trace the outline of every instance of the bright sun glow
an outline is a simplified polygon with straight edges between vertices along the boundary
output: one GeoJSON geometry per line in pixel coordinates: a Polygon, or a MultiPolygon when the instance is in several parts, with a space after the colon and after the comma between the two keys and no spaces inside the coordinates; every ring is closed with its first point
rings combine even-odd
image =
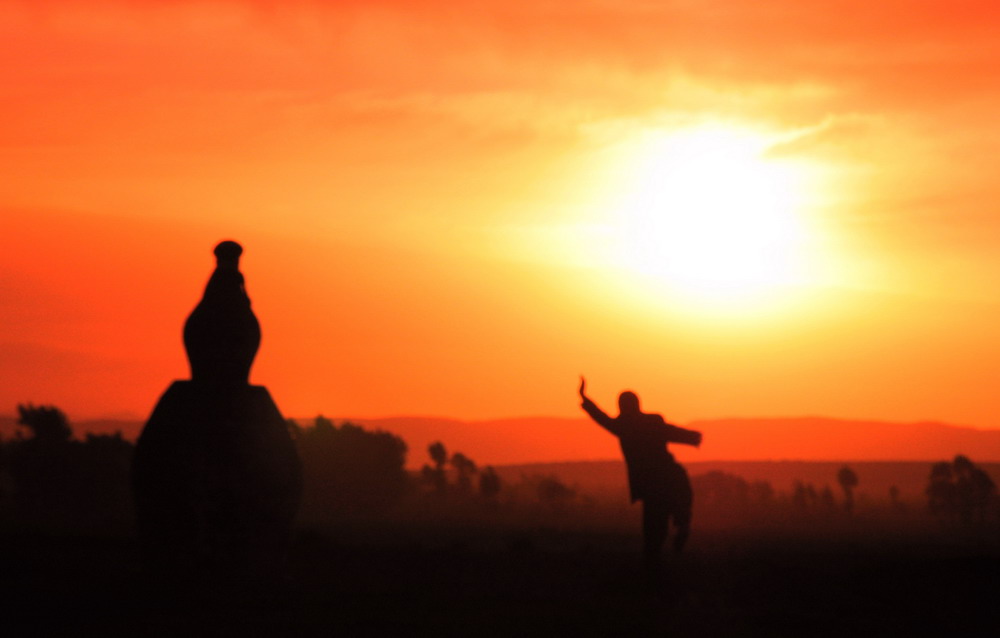
{"type": "Polygon", "coordinates": [[[634,161],[623,189],[625,196],[612,206],[610,224],[615,246],[614,262],[627,271],[654,279],[675,289],[704,298],[722,300],[754,296],[769,289],[801,281],[804,275],[803,257],[805,233],[799,210],[802,181],[795,166],[766,158],[765,151],[773,141],[738,129],[693,129],[672,134],[648,134],[628,153],[634,161]]]}

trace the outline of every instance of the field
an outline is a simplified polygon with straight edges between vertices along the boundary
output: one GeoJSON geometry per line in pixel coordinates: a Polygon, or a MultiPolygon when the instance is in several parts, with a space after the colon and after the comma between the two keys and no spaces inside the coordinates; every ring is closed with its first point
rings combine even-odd
{"type": "MultiPolygon", "coordinates": [[[[759,481],[769,482],[777,492],[790,492],[795,482],[800,481],[821,489],[826,486],[839,493],[836,471],[848,464],[857,474],[860,480],[857,489],[859,500],[878,502],[887,500],[890,487],[894,486],[899,489],[899,498],[914,504],[923,504],[927,501],[924,493],[933,461],[723,461],[689,462],[684,464],[690,476],[694,477],[716,471],[738,476],[750,482],[759,481]]],[[[514,481],[522,474],[551,474],[589,494],[612,500],[624,499],[627,491],[625,466],[621,460],[515,465],[498,468],[502,476],[509,481],[514,481]]],[[[1000,478],[1000,463],[981,463],[980,466],[992,476],[1000,478]]]]}
{"type": "Polygon", "coordinates": [[[504,635],[596,635],[639,634],[684,636],[781,635],[796,636],[901,635],[937,630],[956,635],[994,635],[1000,615],[995,602],[1000,553],[996,530],[944,527],[926,519],[891,520],[871,513],[851,519],[837,516],[763,525],[697,529],[687,550],[666,560],[661,572],[651,575],[640,566],[635,510],[616,512],[575,511],[553,512],[464,512],[450,518],[432,513],[350,518],[328,523],[324,529],[299,529],[291,554],[287,582],[262,589],[206,582],[177,589],[142,578],[135,545],[128,535],[86,536],[6,532],[1,560],[5,624],[19,629],[14,635],[65,633],[99,635],[361,635],[365,634],[504,635]]]}
{"type": "MultiPolygon", "coordinates": [[[[658,570],[648,571],[640,561],[640,508],[628,504],[623,465],[611,461],[497,467],[503,487],[490,498],[453,475],[440,485],[411,474],[395,502],[343,499],[364,494],[314,478],[298,517],[285,581],[260,585],[232,579],[190,580],[178,585],[151,580],[141,571],[123,462],[114,474],[83,474],[86,489],[67,491],[74,473],[53,484],[37,482],[36,507],[27,510],[9,497],[0,510],[0,598],[6,635],[265,635],[562,635],[783,636],[908,635],[929,630],[956,635],[994,635],[1000,619],[995,578],[1000,569],[1000,501],[992,490],[980,505],[963,509],[960,501],[932,516],[925,493],[931,462],[850,462],[859,479],[853,509],[849,512],[836,476],[844,462],[741,462],[688,464],[696,496],[692,539],[683,554],[667,556],[658,570]]],[[[132,448],[118,440],[96,440],[64,449],[82,454],[100,443],[114,443],[96,465],[79,465],[91,473],[132,448]]],[[[996,477],[996,465],[987,463],[981,468],[996,477]]],[[[35,481],[56,476],[43,471],[35,481]]]]}

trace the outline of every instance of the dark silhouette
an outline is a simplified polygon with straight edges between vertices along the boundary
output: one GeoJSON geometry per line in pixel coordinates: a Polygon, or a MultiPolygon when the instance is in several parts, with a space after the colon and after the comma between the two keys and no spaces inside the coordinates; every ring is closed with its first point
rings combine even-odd
{"type": "Polygon", "coordinates": [[[827,509],[834,509],[836,504],[833,491],[829,485],[824,485],[824,487],[819,491],[818,496],[819,501],[822,506],[827,509]]]}
{"type": "Polygon", "coordinates": [[[297,443],[303,466],[304,480],[304,516],[310,511],[318,514],[324,511],[362,511],[379,509],[398,501],[404,494],[408,477],[405,470],[406,444],[399,436],[380,430],[370,431],[347,421],[338,427],[330,420],[322,416],[317,416],[312,427],[298,429],[297,443]]]}
{"type": "Polygon", "coordinates": [[[235,387],[247,385],[251,366],[259,346],[261,337],[260,328],[244,286],[244,278],[238,267],[238,261],[243,249],[236,242],[223,241],[213,250],[218,263],[206,286],[203,297],[191,313],[184,325],[183,338],[190,365],[192,382],[199,385],[216,387],[223,386],[235,387]]]}
{"type": "Polygon", "coordinates": [[[24,426],[32,432],[32,439],[41,444],[57,444],[69,441],[73,435],[65,414],[59,409],[53,406],[36,406],[30,403],[26,405],[17,405],[19,416],[17,423],[24,426]]]}
{"type": "MultiPolygon", "coordinates": [[[[31,433],[26,437],[20,433],[1,450],[0,484],[8,480],[13,516],[23,524],[36,529],[55,530],[76,529],[90,533],[119,532],[127,529],[132,517],[127,477],[133,446],[119,435],[87,435],[84,441],[75,439],[68,417],[56,406],[36,406],[30,404],[18,405],[19,423],[31,433]]],[[[0,485],[0,497],[6,490],[0,485]]]]}
{"type": "Polygon", "coordinates": [[[448,460],[448,456],[446,448],[442,442],[437,441],[428,445],[428,453],[435,465],[424,464],[421,470],[421,478],[436,494],[444,494],[447,488],[447,476],[445,466],[448,460]]]}
{"type": "Polygon", "coordinates": [[[191,368],[191,381],[175,381],[155,407],[138,440],[131,472],[139,536],[147,569],[160,574],[187,577],[201,574],[276,577],[281,570],[301,490],[301,465],[286,423],[265,387],[248,385],[248,374],[260,340],[260,328],[247,296],[237,262],[243,250],[236,242],[224,241],[215,248],[217,265],[198,304],[184,326],[184,342],[191,368]]]}
{"type": "Polygon", "coordinates": [[[806,483],[796,480],[793,485],[793,490],[792,501],[795,506],[800,509],[806,509],[811,505],[810,500],[810,489],[812,489],[815,496],[815,491],[811,485],[807,487],[806,483]]]}
{"type": "Polygon", "coordinates": [[[844,492],[845,496],[844,507],[848,514],[853,513],[854,505],[854,490],[860,482],[857,475],[850,467],[845,465],[837,472],[837,479],[839,484],[844,492]]]}
{"type": "Polygon", "coordinates": [[[820,503],[820,493],[816,490],[816,486],[811,483],[806,483],[802,481],[796,481],[792,486],[792,503],[800,509],[809,509],[813,508],[820,503]]]}
{"type": "Polygon", "coordinates": [[[480,472],[479,483],[479,494],[486,500],[490,502],[495,502],[502,488],[502,481],[492,465],[486,467],[480,472]]]}
{"type": "Polygon", "coordinates": [[[702,433],[666,423],[661,415],[641,412],[638,396],[629,390],[619,394],[619,416],[611,418],[585,395],[585,380],[581,377],[579,392],[583,408],[594,421],[618,437],[627,467],[631,501],[643,501],[643,523],[644,555],[649,564],[658,562],[672,520],[677,529],[674,544],[675,551],[680,551],[687,541],[690,531],[692,500],[691,484],[686,472],[667,449],[667,444],[671,442],[699,446],[702,440],[702,433]]]}
{"type": "Polygon", "coordinates": [[[535,482],[534,486],[536,495],[540,503],[555,510],[562,510],[578,496],[577,490],[567,485],[555,475],[543,475],[530,478],[535,482]]]}
{"type": "Polygon", "coordinates": [[[959,520],[966,524],[981,524],[985,522],[988,509],[996,500],[996,486],[988,473],[973,463],[967,456],[957,455],[951,463],[941,462],[934,464],[931,469],[928,486],[925,491],[931,512],[946,519],[959,520]]]}
{"type": "MultiPolygon", "coordinates": [[[[443,442],[435,441],[428,446],[427,451],[434,465],[424,464],[421,469],[420,480],[430,492],[442,498],[446,495],[450,498],[466,499],[474,493],[473,477],[481,472],[474,460],[461,452],[455,452],[450,455],[443,442]],[[449,484],[449,474],[454,475],[454,481],[449,484]]],[[[496,480],[496,491],[499,492],[499,477],[495,476],[486,478],[486,490],[489,494],[494,480],[496,480]]],[[[482,490],[482,482],[479,489],[482,490]]]]}
{"type": "Polygon", "coordinates": [[[707,473],[693,477],[691,481],[693,487],[698,489],[700,503],[729,508],[746,507],[750,501],[750,484],[740,476],[717,470],[713,470],[707,473]]]}
{"type": "Polygon", "coordinates": [[[995,498],[996,486],[990,477],[985,471],[978,467],[967,457],[963,455],[957,455],[953,461],[956,478],[956,488],[959,513],[965,523],[985,523],[987,509],[995,498]]]}
{"type": "Polygon", "coordinates": [[[474,461],[470,459],[461,452],[455,452],[450,459],[450,463],[456,473],[456,487],[459,492],[464,493],[469,493],[472,488],[472,476],[478,472],[478,468],[474,461]]]}
{"type": "Polygon", "coordinates": [[[952,467],[950,463],[943,461],[934,464],[931,468],[928,485],[925,491],[928,501],[928,506],[931,513],[943,517],[950,517],[957,511],[957,495],[953,477],[952,467]]]}
{"type": "Polygon", "coordinates": [[[775,499],[775,491],[770,482],[762,480],[760,481],[754,481],[750,486],[751,501],[759,505],[771,505],[775,499]]]}
{"type": "Polygon", "coordinates": [[[442,442],[436,441],[428,446],[428,454],[434,462],[436,468],[443,470],[448,458],[448,456],[446,448],[442,442]]]}

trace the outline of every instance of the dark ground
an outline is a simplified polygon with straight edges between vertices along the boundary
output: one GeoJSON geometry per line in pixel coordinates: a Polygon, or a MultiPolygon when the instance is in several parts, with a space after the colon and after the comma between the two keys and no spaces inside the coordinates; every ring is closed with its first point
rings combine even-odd
{"type": "Polygon", "coordinates": [[[175,635],[283,635],[449,635],[890,636],[938,633],[960,636],[996,636],[1000,630],[1000,556],[997,543],[967,538],[960,542],[946,538],[851,540],[842,535],[791,542],[728,530],[699,532],[683,555],[669,558],[657,583],[645,578],[637,558],[638,538],[618,533],[533,531],[486,538],[457,535],[454,540],[427,540],[420,535],[383,530],[381,535],[300,533],[293,548],[287,584],[261,592],[210,585],[181,594],[140,577],[136,544],[127,538],[89,538],[8,533],[1,537],[0,566],[3,635],[175,635]]]}

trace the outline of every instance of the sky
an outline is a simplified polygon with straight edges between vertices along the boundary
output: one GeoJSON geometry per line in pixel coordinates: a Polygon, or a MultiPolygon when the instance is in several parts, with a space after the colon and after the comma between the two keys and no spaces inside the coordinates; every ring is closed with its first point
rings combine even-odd
{"type": "Polygon", "coordinates": [[[993,166],[1000,140],[1000,10],[978,1],[773,1],[305,2],[15,1],[0,3],[0,269],[0,413],[14,413],[17,403],[55,404],[74,418],[145,417],[171,381],[188,377],[180,330],[213,268],[212,249],[220,239],[237,239],[245,248],[241,264],[264,337],[250,380],[266,386],[287,416],[375,417],[413,414],[481,419],[526,415],[581,416],[575,389],[582,373],[594,399],[610,408],[618,391],[629,387],[670,420],[808,415],[896,421],[936,420],[985,428],[1000,428],[996,387],[1000,386],[1000,186],[993,166]]]}

